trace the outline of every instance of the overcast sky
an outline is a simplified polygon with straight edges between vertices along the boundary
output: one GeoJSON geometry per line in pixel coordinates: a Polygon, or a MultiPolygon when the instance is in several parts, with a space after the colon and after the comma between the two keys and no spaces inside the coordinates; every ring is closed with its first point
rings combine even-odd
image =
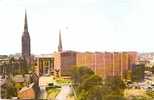
{"type": "Polygon", "coordinates": [[[33,54],[51,53],[57,51],[58,41],[58,35],[59,29],[61,29],[63,46],[64,50],[87,51],[136,51],[145,52],[154,51],[154,0],[0,0],[0,54],[21,53],[21,36],[23,31],[25,7],[27,11],[29,31],[31,38],[31,50],[33,54]]]}

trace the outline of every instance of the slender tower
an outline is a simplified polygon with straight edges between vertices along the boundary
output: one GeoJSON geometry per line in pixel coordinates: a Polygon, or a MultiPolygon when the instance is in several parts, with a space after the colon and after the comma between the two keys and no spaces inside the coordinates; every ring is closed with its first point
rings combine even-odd
{"type": "Polygon", "coordinates": [[[31,48],[30,43],[30,36],[28,30],[28,25],[27,18],[27,14],[25,10],[25,14],[24,27],[24,31],[22,35],[22,56],[27,63],[28,64],[32,63],[31,62],[31,49],[30,46],[31,48]]]}
{"type": "Polygon", "coordinates": [[[62,52],[63,51],[62,44],[61,34],[61,30],[59,30],[59,41],[58,48],[58,52],[62,52]]]}

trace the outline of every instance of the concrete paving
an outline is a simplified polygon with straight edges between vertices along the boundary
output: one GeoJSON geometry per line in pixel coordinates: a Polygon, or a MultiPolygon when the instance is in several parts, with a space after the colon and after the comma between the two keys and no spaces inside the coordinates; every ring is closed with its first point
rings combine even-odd
{"type": "Polygon", "coordinates": [[[45,89],[46,88],[42,86],[41,88],[40,86],[40,90],[41,94],[40,92],[40,98],[38,99],[47,99],[47,93],[45,89]]]}
{"type": "Polygon", "coordinates": [[[62,87],[62,88],[60,92],[57,96],[55,100],[67,100],[68,96],[72,93],[72,89],[69,85],[65,85],[63,86],[62,87]]]}

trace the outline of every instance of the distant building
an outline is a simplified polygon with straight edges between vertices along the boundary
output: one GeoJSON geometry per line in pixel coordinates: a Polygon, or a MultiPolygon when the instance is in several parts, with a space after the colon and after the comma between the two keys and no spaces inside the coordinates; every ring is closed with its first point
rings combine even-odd
{"type": "Polygon", "coordinates": [[[145,68],[145,64],[139,64],[135,65],[132,69],[132,76],[131,74],[132,78],[132,82],[133,81],[137,82],[144,81],[144,74],[145,68]]]}
{"type": "Polygon", "coordinates": [[[22,35],[22,55],[23,59],[28,63],[26,64],[31,64],[31,51],[30,40],[30,36],[28,30],[28,28],[27,15],[25,11],[25,18],[24,27],[24,31],[22,35]]]}
{"type": "Polygon", "coordinates": [[[13,57],[9,58],[3,59],[0,59],[0,74],[12,74],[23,73],[24,71],[24,65],[23,67],[24,63],[23,60],[19,58],[20,59],[17,59],[13,57]]]}
{"type": "Polygon", "coordinates": [[[54,73],[54,58],[50,55],[51,56],[44,55],[46,56],[37,56],[36,59],[36,63],[34,67],[34,72],[37,73],[35,74],[39,76],[46,75],[50,75],[54,73]]]}

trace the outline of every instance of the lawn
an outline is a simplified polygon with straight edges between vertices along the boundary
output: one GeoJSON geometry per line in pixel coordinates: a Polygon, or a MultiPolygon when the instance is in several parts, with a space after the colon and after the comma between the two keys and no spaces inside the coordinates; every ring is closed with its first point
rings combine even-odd
{"type": "Polygon", "coordinates": [[[60,91],[60,88],[50,88],[52,89],[48,89],[47,92],[47,99],[50,100],[55,100],[56,97],[60,91]]]}
{"type": "Polygon", "coordinates": [[[56,82],[61,85],[68,84],[72,82],[70,79],[58,78],[57,77],[56,82]]]}

